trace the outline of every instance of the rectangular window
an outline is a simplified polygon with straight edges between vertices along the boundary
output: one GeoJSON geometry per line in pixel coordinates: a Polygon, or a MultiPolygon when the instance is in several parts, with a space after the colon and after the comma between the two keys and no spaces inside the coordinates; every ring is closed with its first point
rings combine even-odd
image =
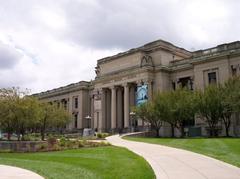
{"type": "Polygon", "coordinates": [[[77,128],[78,126],[78,114],[74,114],[74,127],[77,128]]]}
{"type": "Polygon", "coordinates": [[[64,109],[67,110],[67,101],[65,99],[63,103],[64,103],[64,109]]]}
{"type": "Polygon", "coordinates": [[[75,108],[78,108],[78,98],[77,96],[74,100],[74,104],[75,108]]]}
{"type": "Polygon", "coordinates": [[[216,84],[217,83],[217,79],[216,72],[212,72],[208,73],[208,80],[209,84],[216,84]]]}
{"type": "Polygon", "coordinates": [[[193,82],[191,78],[192,77],[183,77],[185,78],[180,78],[178,82],[179,86],[183,88],[185,88],[189,90],[193,90],[193,82]]]}

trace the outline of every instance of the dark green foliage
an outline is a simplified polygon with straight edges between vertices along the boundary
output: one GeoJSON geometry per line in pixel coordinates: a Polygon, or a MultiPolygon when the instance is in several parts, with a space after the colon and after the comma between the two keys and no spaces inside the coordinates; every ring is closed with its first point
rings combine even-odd
{"type": "Polygon", "coordinates": [[[61,108],[57,108],[56,104],[51,105],[48,103],[44,103],[33,97],[26,95],[29,93],[26,91],[22,91],[18,88],[11,88],[7,89],[0,89],[0,130],[8,133],[8,140],[10,140],[10,136],[14,133],[17,134],[18,140],[31,140],[31,136],[26,136],[26,134],[30,134],[36,131],[41,131],[42,141],[45,137],[45,130],[50,127],[58,129],[63,128],[68,122],[70,117],[67,111],[61,108]]]}

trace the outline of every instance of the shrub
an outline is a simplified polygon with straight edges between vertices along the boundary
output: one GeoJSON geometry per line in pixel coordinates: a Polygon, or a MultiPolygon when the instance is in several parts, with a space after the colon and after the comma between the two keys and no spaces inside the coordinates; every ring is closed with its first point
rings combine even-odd
{"type": "Polygon", "coordinates": [[[53,151],[58,151],[62,149],[59,145],[55,144],[51,147],[52,152],[53,151]]]}
{"type": "Polygon", "coordinates": [[[84,147],[83,141],[78,141],[78,146],[79,148],[84,147]]]}
{"type": "Polygon", "coordinates": [[[40,136],[38,134],[34,133],[30,134],[27,134],[22,137],[22,140],[25,141],[40,141],[40,136]]]}
{"type": "Polygon", "coordinates": [[[64,138],[66,137],[61,137],[59,141],[59,145],[62,147],[65,147],[67,142],[68,142],[68,139],[64,138]]]}
{"type": "Polygon", "coordinates": [[[49,136],[47,140],[47,143],[51,145],[52,146],[57,143],[57,139],[55,137],[51,136],[49,136]]]}
{"type": "Polygon", "coordinates": [[[49,150],[48,149],[48,144],[46,143],[42,143],[37,146],[37,151],[40,151],[38,150],[43,151],[49,150]]]}
{"type": "Polygon", "coordinates": [[[103,138],[105,138],[109,136],[111,134],[107,133],[103,133],[103,138]]]}
{"type": "Polygon", "coordinates": [[[28,135],[26,135],[22,137],[22,140],[25,141],[31,141],[32,137],[28,135]]]}
{"type": "Polygon", "coordinates": [[[97,133],[97,138],[103,139],[109,136],[109,133],[97,133]]]}
{"type": "Polygon", "coordinates": [[[97,133],[97,137],[100,138],[102,138],[102,133],[97,133]]]}
{"type": "Polygon", "coordinates": [[[100,146],[108,146],[112,145],[108,142],[102,141],[98,144],[100,144],[100,146]]]}

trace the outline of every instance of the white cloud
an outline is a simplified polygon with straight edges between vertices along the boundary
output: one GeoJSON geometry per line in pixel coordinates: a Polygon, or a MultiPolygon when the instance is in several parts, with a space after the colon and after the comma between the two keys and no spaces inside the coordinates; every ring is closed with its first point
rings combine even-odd
{"type": "Polygon", "coordinates": [[[15,48],[10,46],[6,44],[3,44],[0,40],[0,70],[3,70],[11,68],[15,66],[19,61],[21,57],[21,55],[15,48]]]}
{"type": "Polygon", "coordinates": [[[135,47],[160,38],[171,42],[179,46],[189,49],[207,48],[222,43],[238,40],[240,39],[240,32],[239,15],[240,2],[232,0],[146,0],[106,0],[102,1],[98,0],[60,0],[56,1],[52,0],[27,0],[23,1],[15,0],[0,0],[0,40],[5,45],[0,44],[0,87],[13,86],[19,86],[25,88],[31,88],[33,92],[37,92],[53,88],[82,80],[89,80],[95,78],[94,69],[97,59],[114,54],[120,51],[135,47]]]}

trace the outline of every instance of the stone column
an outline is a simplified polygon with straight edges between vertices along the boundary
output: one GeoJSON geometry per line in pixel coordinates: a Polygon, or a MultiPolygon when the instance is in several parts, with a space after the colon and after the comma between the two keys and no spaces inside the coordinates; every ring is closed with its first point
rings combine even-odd
{"type": "Polygon", "coordinates": [[[136,93],[135,91],[136,87],[136,84],[131,84],[130,89],[130,108],[134,106],[135,106],[135,99],[136,95],[135,97],[136,93]]]}
{"type": "Polygon", "coordinates": [[[91,128],[94,129],[94,95],[91,94],[90,97],[90,109],[91,123],[91,128]]]}
{"type": "Polygon", "coordinates": [[[110,130],[111,128],[111,93],[109,89],[106,89],[107,93],[106,94],[106,132],[110,130]]]}
{"type": "Polygon", "coordinates": [[[105,110],[106,112],[105,106],[106,108],[106,93],[104,89],[102,89],[101,94],[101,110],[102,116],[99,120],[99,124],[98,128],[99,126],[99,131],[101,131],[102,133],[104,126],[105,123],[104,122],[106,117],[105,110]]]}
{"type": "Polygon", "coordinates": [[[116,127],[116,89],[117,88],[113,87],[111,89],[111,129],[115,129],[116,127]]]}
{"type": "Polygon", "coordinates": [[[122,129],[123,127],[123,96],[122,92],[123,94],[123,89],[122,87],[118,87],[117,90],[117,125],[116,125],[118,129],[122,129]]]}
{"type": "Polygon", "coordinates": [[[128,128],[129,126],[129,88],[128,84],[124,84],[124,128],[128,128]]]}

